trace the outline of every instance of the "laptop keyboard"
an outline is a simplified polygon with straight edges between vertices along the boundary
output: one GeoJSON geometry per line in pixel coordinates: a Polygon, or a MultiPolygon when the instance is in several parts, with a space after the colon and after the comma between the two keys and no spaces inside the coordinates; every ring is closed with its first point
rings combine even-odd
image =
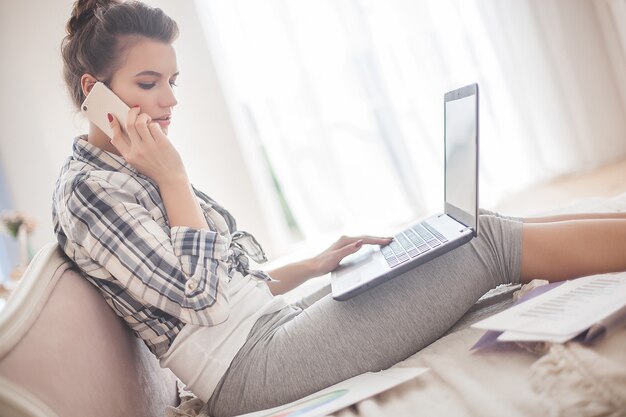
{"type": "Polygon", "coordinates": [[[396,235],[394,240],[388,245],[381,248],[381,252],[390,267],[395,267],[448,241],[445,237],[431,226],[424,222],[396,235]]]}

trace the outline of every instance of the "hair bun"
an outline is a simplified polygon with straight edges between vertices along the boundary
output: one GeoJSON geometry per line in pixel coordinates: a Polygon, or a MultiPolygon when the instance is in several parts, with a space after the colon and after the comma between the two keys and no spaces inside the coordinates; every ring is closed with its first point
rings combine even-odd
{"type": "Polygon", "coordinates": [[[74,4],[71,16],[66,27],[68,35],[70,38],[87,26],[89,22],[93,19],[96,14],[96,12],[100,7],[105,9],[118,2],[114,0],[77,0],[74,4]]]}

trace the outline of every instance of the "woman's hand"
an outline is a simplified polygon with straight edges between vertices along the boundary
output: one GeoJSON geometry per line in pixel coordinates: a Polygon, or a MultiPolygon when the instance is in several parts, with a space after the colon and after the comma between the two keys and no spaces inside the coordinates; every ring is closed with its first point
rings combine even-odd
{"type": "Polygon", "coordinates": [[[380,237],[365,236],[353,237],[343,236],[320,254],[312,258],[302,261],[286,265],[268,272],[275,281],[267,283],[273,295],[282,294],[298,286],[311,278],[327,274],[337,268],[341,260],[347,256],[358,251],[365,244],[372,244],[385,245],[390,243],[394,239],[389,237],[384,238],[380,237]]]}
{"type": "Polygon", "coordinates": [[[169,181],[179,181],[186,178],[186,172],[180,156],[158,124],[152,121],[151,117],[144,113],[140,113],[140,107],[133,107],[129,111],[124,133],[117,119],[113,115],[108,115],[114,135],[111,142],[120,153],[125,160],[139,172],[155,181],[159,186],[169,181]]]}
{"type": "Polygon", "coordinates": [[[347,256],[356,252],[365,244],[388,245],[394,238],[388,237],[360,236],[356,237],[343,236],[327,249],[315,257],[311,259],[312,266],[318,276],[328,273],[336,269],[341,261],[347,256]]]}

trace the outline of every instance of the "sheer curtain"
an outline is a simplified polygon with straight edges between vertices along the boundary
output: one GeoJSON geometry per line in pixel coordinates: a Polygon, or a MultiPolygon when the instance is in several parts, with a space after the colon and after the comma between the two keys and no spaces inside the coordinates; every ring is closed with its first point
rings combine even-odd
{"type": "Polygon", "coordinates": [[[595,40],[602,44],[592,3],[576,2],[573,7],[559,1],[371,0],[200,0],[196,3],[233,109],[244,117],[240,130],[266,165],[259,177],[271,178],[285,214],[295,237],[311,238],[326,233],[379,230],[401,224],[441,207],[443,195],[443,92],[475,81],[481,86],[481,151],[480,160],[481,206],[492,206],[508,192],[553,176],[589,167],[626,153],[624,111],[620,97],[610,89],[616,84],[597,43],[578,44],[573,28],[585,40],[592,31],[595,40]],[[590,71],[602,80],[588,81],[590,71]]]}

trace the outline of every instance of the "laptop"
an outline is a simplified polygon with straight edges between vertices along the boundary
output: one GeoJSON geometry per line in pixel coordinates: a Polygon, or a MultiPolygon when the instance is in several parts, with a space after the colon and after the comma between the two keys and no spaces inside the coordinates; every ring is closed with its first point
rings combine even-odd
{"type": "Polygon", "coordinates": [[[346,300],[454,249],[468,242],[478,234],[478,166],[479,144],[479,97],[477,84],[472,84],[444,94],[444,138],[443,142],[445,153],[443,213],[434,215],[396,234],[390,244],[382,247],[370,246],[344,259],[339,266],[331,275],[332,297],[337,300],[346,300]]]}

